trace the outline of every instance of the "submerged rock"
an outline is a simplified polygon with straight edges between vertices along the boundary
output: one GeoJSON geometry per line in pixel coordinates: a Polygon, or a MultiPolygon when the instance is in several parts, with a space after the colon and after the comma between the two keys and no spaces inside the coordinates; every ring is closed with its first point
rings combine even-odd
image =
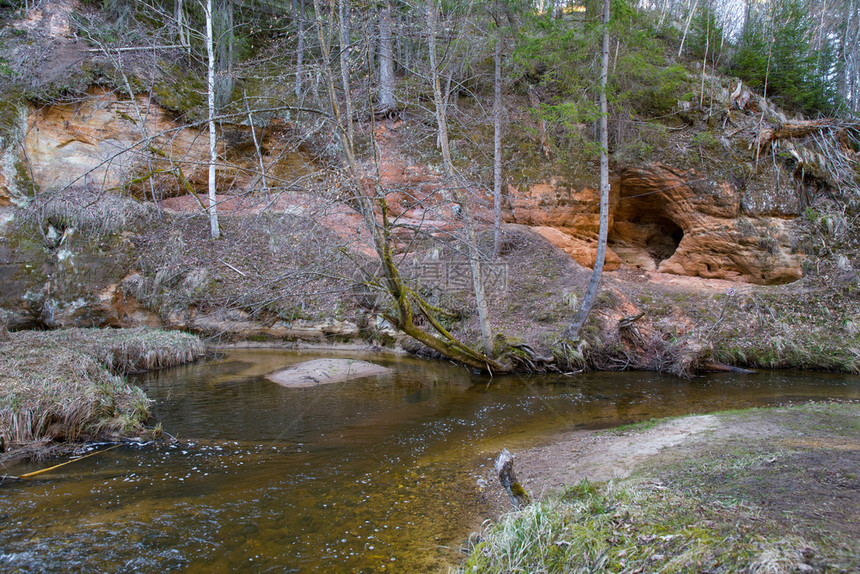
{"type": "Polygon", "coordinates": [[[388,368],[365,361],[350,359],[318,359],[301,363],[267,375],[266,378],[283,386],[290,387],[311,387],[324,384],[336,383],[361,378],[386,374],[390,372],[388,368]]]}

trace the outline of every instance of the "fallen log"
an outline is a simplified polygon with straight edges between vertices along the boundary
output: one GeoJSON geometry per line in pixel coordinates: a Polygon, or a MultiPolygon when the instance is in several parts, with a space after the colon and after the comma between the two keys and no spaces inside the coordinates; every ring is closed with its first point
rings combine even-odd
{"type": "Polygon", "coordinates": [[[824,118],[813,120],[791,120],[783,122],[774,127],[761,129],[755,143],[760,151],[764,148],[771,146],[775,142],[784,139],[789,139],[803,137],[831,129],[843,130],[848,129],[860,129],[860,122],[849,122],[834,118],[824,118]]]}

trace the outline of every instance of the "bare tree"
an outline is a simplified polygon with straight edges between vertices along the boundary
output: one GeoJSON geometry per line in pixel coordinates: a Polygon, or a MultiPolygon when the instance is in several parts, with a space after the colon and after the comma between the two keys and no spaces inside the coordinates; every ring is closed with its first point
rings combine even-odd
{"type": "Polygon", "coordinates": [[[606,90],[607,86],[609,63],[609,40],[610,0],[604,0],[603,9],[603,26],[601,56],[600,91],[599,97],[600,102],[600,216],[597,252],[593,272],[584,299],[573,321],[563,333],[564,340],[576,340],[591,311],[601,281],[607,247],[610,191],[608,155],[608,106],[606,90]]]}
{"type": "Polygon", "coordinates": [[[461,196],[461,179],[456,172],[451,158],[446,109],[441,87],[440,68],[436,54],[437,12],[435,0],[427,0],[427,14],[430,66],[438,133],[438,142],[442,152],[444,168],[448,181],[454,183],[451,189],[453,198],[459,207],[466,232],[468,255],[476,299],[484,353],[489,356],[492,352],[492,334],[490,325],[488,305],[483,288],[480,254],[470,203],[461,196]]]}
{"type": "Polygon", "coordinates": [[[295,86],[294,90],[296,98],[300,100],[303,92],[304,61],[304,10],[305,12],[304,0],[299,0],[296,12],[296,16],[298,28],[297,33],[297,42],[295,86]]]}
{"type": "Polygon", "coordinates": [[[175,0],[174,9],[174,20],[177,32],[177,42],[190,51],[190,33],[187,26],[186,21],[185,7],[184,0],[175,0]]]}
{"type": "Polygon", "coordinates": [[[686,38],[689,31],[690,25],[694,14],[698,5],[698,0],[694,0],[690,8],[686,23],[684,29],[682,40],[679,47],[678,54],[679,58],[681,56],[686,38]]]}
{"type": "MultiPolygon", "coordinates": [[[[360,173],[355,153],[354,130],[348,128],[353,118],[343,116],[336,94],[334,77],[323,13],[320,7],[320,0],[314,0],[316,28],[322,56],[324,80],[327,88],[330,117],[346,163],[348,179],[345,183],[349,203],[359,212],[365,228],[369,233],[381,265],[380,276],[368,274],[368,284],[385,291],[393,302],[393,311],[383,314],[396,328],[430,348],[453,360],[478,368],[500,372],[511,370],[511,364],[495,360],[487,354],[476,350],[453,337],[435,317],[433,306],[429,304],[417,293],[405,284],[395,263],[391,238],[393,226],[390,216],[385,192],[380,182],[378,170],[371,181],[360,173]],[[427,331],[415,323],[416,314],[421,316],[429,326],[427,331]]],[[[348,70],[341,78],[346,82],[345,98],[350,98],[348,70]]],[[[374,163],[378,166],[375,145],[370,145],[374,155],[374,163]]],[[[329,33],[334,24],[329,21],[329,33]]]]}

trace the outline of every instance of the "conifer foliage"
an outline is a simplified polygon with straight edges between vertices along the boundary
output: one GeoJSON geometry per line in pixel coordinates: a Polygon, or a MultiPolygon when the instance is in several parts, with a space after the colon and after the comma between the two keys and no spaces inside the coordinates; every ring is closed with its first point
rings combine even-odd
{"type": "Polygon", "coordinates": [[[790,110],[814,115],[818,113],[827,114],[833,113],[839,106],[835,83],[837,70],[832,43],[823,42],[816,46],[812,45],[813,25],[808,7],[800,0],[778,0],[766,4],[760,9],[750,10],[730,70],[755,88],[767,89],[768,95],[777,100],[784,107],[790,110]]]}

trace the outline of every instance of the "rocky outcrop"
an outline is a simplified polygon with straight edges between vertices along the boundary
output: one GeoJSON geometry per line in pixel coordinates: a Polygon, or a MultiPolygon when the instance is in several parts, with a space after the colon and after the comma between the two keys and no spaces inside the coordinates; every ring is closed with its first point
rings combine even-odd
{"type": "Polygon", "coordinates": [[[346,341],[361,338],[363,330],[354,322],[329,319],[319,321],[303,320],[286,320],[267,317],[257,317],[240,309],[221,309],[209,312],[201,312],[193,307],[188,309],[178,310],[169,313],[163,322],[166,326],[193,331],[216,337],[226,337],[233,340],[249,339],[254,340],[265,340],[334,341],[346,341]]]}
{"type": "MultiPolygon", "coordinates": [[[[207,190],[208,137],[200,130],[175,121],[171,113],[146,96],[138,96],[134,99],[121,99],[113,92],[92,86],[84,98],[70,104],[58,104],[30,109],[23,148],[29,171],[35,184],[44,192],[71,186],[96,185],[100,187],[129,189],[144,198],[159,198],[207,190]]],[[[261,160],[270,181],[291,181],[315,171],[289,135],[291,128],[283,122],[273,120],[266,130],[257,129],[252,136],[250,127],[224,124],[219,134],[219,157],[223,159],[215,172],[219,191],[238,193],[263,188],[259,167],[261,160]]]]}
{"type": "MultiPolygon", "coordinates": [[[[802,255],[794,252],[786,218],[798,210],[781,189],[768,187],[768,182],[753,182],[743,193],[732,183],[712,181],[696,171],[679,171],[663,164],[621,170],[612,177],[609,246],[605,269],[610,271],[622,268],[766,284],[786,283],[800,278],[802,255]]],[[[142,198],[180,196],[179,211],[199,209],[189,192],[206,190],[206,140],[199,130],[176,124],[168,112],[143,96],[127,101],[99,88],[92,88],[87,98],[73,104],[51,106],[30,111],[24,147],[34,182],[42,189],[97,183],[100,187],[128,187],[142,198]]],[[[265,129],[253,133],[245,126],[226,126],[219,137],[220,155],[229,161],[217,169],[223,212],[243,213],[266,209],[321,212],[320,221],[344,238],[353,238],[362,225],[358,216],[346,208],[333,211],[317,197],[291,192],[268,198],[258,171],[260,159],[271,178],[290,182],[314,169],[290,141],[290,127],[275,120],[265,129]]],[[[594,266],[599,220],[597,189],[554,181],[509,189],[508,221],[529,225],[584,267],[594,266]]],[[[417,227],[432,233],[448,233],[456,224],[456,211],[443,192],[444,180],[436,169],[407,160],[400,151],[400,122],[381,123],[376,130],[381,152],[379,171],[384,188],[389,189],[390,214],[398,217],[397,238],[407,241],[417,227]]],[[[480,204],[474,210],[479,219],[490,219],[480,204]]],[[[371,244],[364,238],[361,249],[372,256],[371,244]]]]}
{"type": "MultiPolygon", "coordinates": [[[[620,266],[647,271],[762,284],[779,284],[800,279],[803,255],[793,249],[788,222],[780,217],[744,215],[742,194],[731,183],[715,182],[694,171],[679,171],[660,164],[639,168],[627,168],[612,180],[609,243],[606,269],[612,271],[620,266]]],[[[578,190],[553,182],[524,189],[512,189],[510,220],[531,225],[555,245],[568,253],[582,265],[593,267],[599,222],[597,192],[589,187],[578,190]]]]}
{"type": "Polygon", "coordinates": [[[47,238],[33,237],[20,233],[3,234],[0,228],[0,317],[12,329],[32,328],[134,326],[147,323],[126,320],[121,310],[123,302],[117,286],[132,264],[133,249],[128,238],[117,237],[101,240],[89,240],[70,228],[55,240],[50,234],[47,238]]]}
{"type": "MultiPolygon", "coordinates": [[[[764,284],[786,283],[800,278],[803,255],[794,251],[788,218],[797,208],[764,182],[742,191],[732,183],[713,181],[695,171],[679,171],[663,164],[624,169],[612,177],[609,246],[605,270],[628,269],[764,284]]],[[[308,322],[260,318],[240,310],[159,309],[157,314],[131,296],[135,247],[126,232],[91,238],[71,228],[55,230],[57,237],[8,235],[0,240],[1,319],[13,328],[91,326],[171,326],[235,338],[337,340],[361,337],[361,326],[346,321],[308,322]]],[[[30,109],[22,146],[33,181],[43,192],[76,185],[99,190],[124,187],[147,199],[156,194],[165,210],[198,211],[201,199],[187,192],[205,190],[207,149],[200,130],[175,123],[170,113],[145,97],[123,100],[102,88],[92,88],[87,97],[73,103],[30,109]]],[[[264,130],[228,125],[220,134],[221,156],[228,160],[218,168],[221,213],[243,215],[275,210],[305,216],[330,229],[371,258],[375,254],[358,215],[344,204],[333,205],[304,189],[267,196],[258,168],[261,158],[267,173],[277,180],[291,181],[314,170],[295,145],[289,126],[275,120],[264,130]]],[[[554,181],[509,190],[506,220],[530,226],[582,266],[594,265],[599,222],[598,193],[594,188],[554,181]]],[[[416,229],[449,235],[459,224],[440,171],[402,156],[397,122],[379,124],[381,182],[389,192],[390,213],[398,218],[395,240],[410,241],[416,229]]],[[[480,220],[489,220],[487,210],[479,205],[474,211],[480,220]]],[[[0,201],[13,201],[8,184],[0,201]]]]}
{"type": "Polygon", "coordinates": [[[201,311],[193,305],[187,308],[162,309],[157,313],[141,303],[133,294],[141,276],[133,270],[134,248],[126,237],[114,237],[98,241],[87,240],[74,232],[69,233],[53,248],[37,238],[4,236],[0,228],[0,319],[0,324],[6,324],[11,329],[89,327],[139,327],[177,328],[233,340],[348,341],[363,338],[364,328],[356,322],[332,319],[318,320],[287,320],[266,316],[257,316],[240,309],[216,309],[201,311]]]}

